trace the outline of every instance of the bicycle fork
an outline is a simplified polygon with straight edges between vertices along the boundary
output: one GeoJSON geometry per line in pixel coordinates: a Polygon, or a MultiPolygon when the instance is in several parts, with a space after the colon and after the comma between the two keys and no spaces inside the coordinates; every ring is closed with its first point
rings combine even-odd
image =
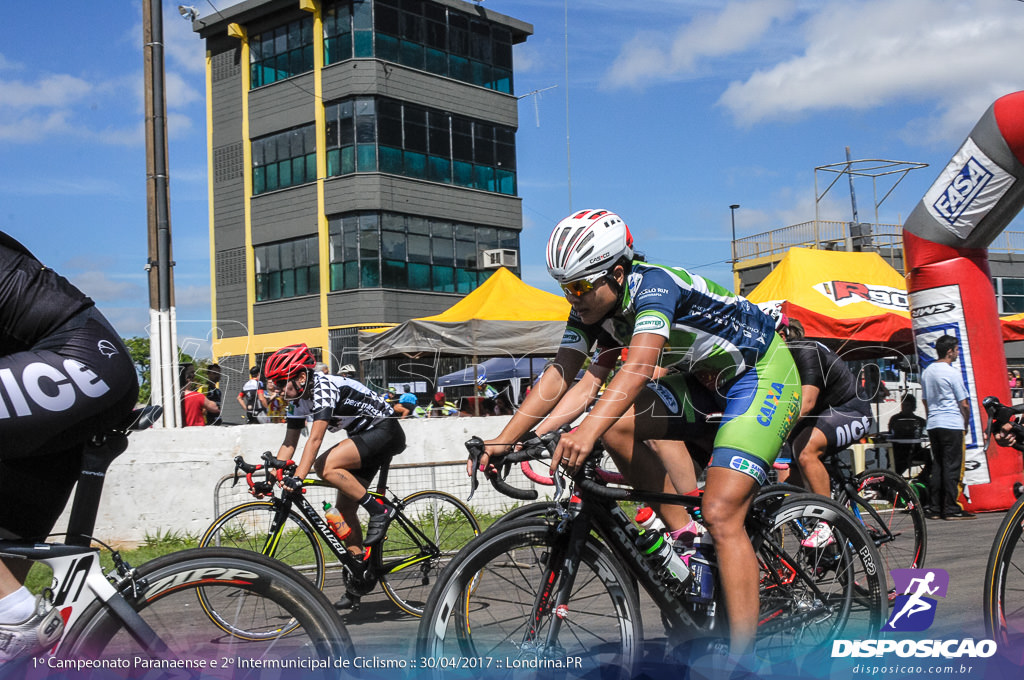
{"type": "Polygon", "coordinates": [[[563,648],[557,642],[563,623],[571,623],[571,613],[569,602],[590,527],[589,513],[584,509],[579,515],[571,519],[565,516],[555,529],[556,537],[547,558],[542,586],[535,599],[531,619],[520,645],[520,652],[542,657],[557,658],[563,648]],[[548,627],[543,643],[539,639],[546,619],[548,627]]]}

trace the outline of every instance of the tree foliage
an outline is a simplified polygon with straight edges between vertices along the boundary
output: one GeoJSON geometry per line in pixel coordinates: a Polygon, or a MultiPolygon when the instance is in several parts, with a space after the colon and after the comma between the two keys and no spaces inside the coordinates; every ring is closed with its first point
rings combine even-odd
{"type": "MultiPolygon", "coordinates": [[[[137,372],[140,386],[138,403],[150,403],[152,387],[151,380],[151,370],[150,341],[148,337],[135,336],[130,338],[121,338],[128,350],[137,372]]],[[[182,352],[179,347],[178,352],[178,359],[179,365],[192,364],[196,369],[197,381],[205,381],[206,368],[210,362],[206,359],[197,359],[186,353],[182,352]]]]}

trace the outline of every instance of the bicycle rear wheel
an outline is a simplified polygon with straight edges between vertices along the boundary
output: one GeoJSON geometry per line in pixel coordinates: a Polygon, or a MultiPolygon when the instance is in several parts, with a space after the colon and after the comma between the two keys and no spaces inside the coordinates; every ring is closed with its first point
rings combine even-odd
{"type": "Polygon", "coordinates": [[[1014,661],[1019,664],[1024,662],[1024,585],[1024,514],[1024,497],[1015,503],[1006,514],[998,530],[990,552],[985,575],[983,601],[984,617],[987,635],[998,643],[1000,652],[1014,654],[1014,661]]]}
{"type": "MultiPolygon", "coordinates": [[[[199,548],[203,549],[215,547],[233,548],[267,556],[279,561],[295,570],[307,579],[316,589],[322,589],[325,578],[324,556],[320,543],[312,527],[294,510],[290,510],[284,525],[275,539],[269,532],[277,510],[270,501],[256,501],[243,504],[230,509],[215,520],[200,539],[199,548]]],[[[220,613],[215,602],[203,602],[205,611],[228,630],[232,625],[220,613]]],[[[243,636],[257,636],[259,632],[241,629],[237,633],[243,636]]],[[[200,598],[204,598],[205,589],[199,591],[200,598]]]]}
{"type": "Polygon", "coordinates": [[[399,503],[400,514],[391,521],[386,536],[374,558],[374,571],[380,574],[381,584],[387,597],[403,611],[417,617],[421,616],[435,579],[456,553],[480,532],[479,524],[470,509],[455,497],[439,491],[423,491],[408,496],[399,503]]]}
{"type": "Polygon", "coordinates": [[[562,677],[630,678],[637,668],[643,641],[639,604],[629,576],[612,554],[593,536],[586,540],[566,610],[556,610],[546,595],[555,591],[567,576],[563,556],[569,534],[560,534],[542,519],[526,518],[487,532],[472,541],[445,570],[430,597],[418,630],[417,655],[437,661],[455,658],[500,660],[500,664],[474,671],[492,677],[522,677],[520,669],[555,671],[562,677]],[[554,623],[560,627],[556,640],[548,639],[554,623]]]}
{"type": "Polygon", "coordinates": [[[910,485],[900,476],[888,470],[875,469],[865,471],[855,477],[853,483],[859,496],[869,504],[878,516],[877,518],[843,494],[839,502],[849,506],[860,519],[877,546],[886,572],[899,568],[920,568],[924,566],[927,544],[926,519],[923,506],[910,485]]]}
{"type": "Polygon", "coordinates": [[[349,635],[327,598],[304,578],[271,559],[242,550],[206,548],[177,552],[149,561],[137,569],[137,590],[124,583],[119,589],[121,595],[157,634],[167,650],[159,652],[144,647],[125,627],[123,620],[104,602],[93,602],[64,640],[58,654],[68,658],[136,659],[192,662],[206,660],[203,678],[263,678],[268,668],[301,669],[304,677],[335,677],[334,658],[352,658],[353,650],[349,635]],[[217,607],[218,617],[207,616],[199,612],[211,603],[217,607]],[[247,637],[238,635],[239,630],[255,631],[259,634],[247,637]],[[210,661],[216,660],[219,668],[211,668],[210,661]],[[263,668],[252,663],[257,659],[263,668]]]}
{"type": "Polygon", "coordinates": [[[831,500],[814,494],[794,494],[781,504],[768,525],[756,530],[752,538],[761,568],[759,629],[756,647],[757,654],[773,663],[817,651],[825,651],[833,638],[866,639],[876,637],[885,622],[888,604],[886,579],[877,550],[861,524],[843,507],[831,500]],[[832,542],[819,548],[804,547],[802,543],[821,521],[831,529],[832,542]]]}

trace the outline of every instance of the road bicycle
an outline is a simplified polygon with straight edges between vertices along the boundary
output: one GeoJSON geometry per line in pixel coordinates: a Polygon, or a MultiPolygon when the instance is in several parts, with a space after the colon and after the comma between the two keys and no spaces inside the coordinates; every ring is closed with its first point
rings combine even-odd
{"type": "MultiPolygon", "coordinates": [[[[418,630],[417,657],[467,668],[487,668],[488,675],[511,675],[519,668],[558,670],[569,677],[631,678],[639,669],[643,638],[639,587],[654,601],[666,629],[673,663],[687,663],[728,639],[728,624],[713,553],[708,557],[713,576],[711,591],[675,580],[648,560],[637,546],[638,528],[618,505],[618,501],[683,504],[699,522],[701,495],[674,495],[607,486],[596,474],[599,446],[572,481],[571,502],[534,505],[547,516],[527,516],[499,524],[470,542],[446,568],[430,596],[418,630]]],[[[836,637],[863,639],[875,637],[886,619],[887,587],[876,548],[859,523],[834,501],[807,493],[784,498],[772,496],[752,504],[746,523],[760,566],[760,613],[756,652],[765,661],[778,662],[811,652],[827,653],[829,642],[836,637]],[[819,522],[828,522],[837,540],[824,549],[805,549],[799,544],[819,522]]],[[[547,456],[554,437],[546,436],[501,459],[505,466],[547,456]]],[[[514,498],[528,500],[532,493],[509,485],[499,473],[487,472],[494,488],[514,498]]],[[[476,438],[467,443],[473,460],[478,460],[484,443],[476,438]]]]}
{"type": "Polygon", "coordinates": [[[106,472],[111,462],[126,449],[129,430],[149,428],[160,417],[161,407],[147,407],[137,411],[116,428],[92,439],[83,449],[83,467],[75,492],[65,544],[0,539],[0,557],[27,559],[52,569],[52,581],[44,594],[66,622],[61,640],[43,656],[18,659],[0,668],[1,677],[25,677],[31,668],[64,669],[77,673],[87,668],[116,669],[110,676],[136,677],[152,671],[152,677],[160,677],[161,668],[213,678],[261,677],[262,668],[306,668],[318,677],[338,659],[351,658],[354,650],[346,628],[325,596],[301,577],[276,562],[247,552],[228,548],[213,550],[192,549],[171,553],[133,568],[120,553],[92,537],[106,472]],[[110,551],[114,567],[105,573],[100,561],[100,548],[90,547],[93,541],[110,551]],[[209,616],[211,606],[220,614],[209,616]]]}
{"type": "MultiPolygon", "coordinates": [[[[988,636],[998,642],[1000,650],[1021,654],[1024,638],[1024,546],[1024,487],[1018,481],[1013,490],[1018,500],[1007,512],[996,534],[989,556],[985,575],[983,601],[985,626],[988,636]]],[[[1012,423],[1012,430],[1016,438],[1015,449],[1024,453],[1024,426],[1017,417],[1024,412],[1024,405],[1004,406],[996,397],[986,397],[982,403],[988,413],[992,429],[998,429],[1007,423],[1012,423]]],[[[1024,661],[1024,656],[1018,662],[1024,661]]]]}
{"type": "MultiPolygon", "coordinates": [[[[877,547],[886,572],[899,568],[923,568],[927,546],[926,516],[923,505],[913,488],[902,476],[885,469],[870,469],[854,475],[851,465],[834,453],[822,458],[822,462],[829,474],[831,497],[849,510],[862,523],[877,547]]],[[[791,492],[804,489],[790,485],[781,486],[774,484],[766,487],[762,493],[784,490],[791,492]]]]}
{"type": "MultiPolygon", "coordinates": [[[[457,551],[480,532],[480,526],[472,511],[456,497],[440,491],[425,490],[400,498],[391,493],[391,502],[398,511],[387,525],[386,536],[377,547],[368,547],[362,556],[351,553],[304,494],[306,489],[315,487],[335,489],[321,480],[303,479],[302,493],[290,493],[280,489],[279,481],[295,472],[295,461],[280,461],[269,452],[264,452],[262,465],[247,464],[241,456],[235,458],[236,474],[244,473],[252,494],[259,499],[233,507],[216,518],[200,540],[200,546],[228,546],[255,552],[282,561],[302,573],[318,590],[323,588],[326,575],[324,545],[337,558],[347,592],[359,596],[369,593],[379,582],[388,598],[402,611],[413,616],[420,616],[435,577],[457,551]],[[252,479],[259,470],[265,471],[263,481],[252,479]]],[[[391,491],[387,486],[390,462],[381,467],[374,496],[382,498],[391,491]]]]}

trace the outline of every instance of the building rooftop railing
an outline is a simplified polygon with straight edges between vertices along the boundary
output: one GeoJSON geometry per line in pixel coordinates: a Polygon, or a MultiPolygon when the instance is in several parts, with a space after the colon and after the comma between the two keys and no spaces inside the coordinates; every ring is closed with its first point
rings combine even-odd
{"type": "MultiPolygon", "coordinates": [[[[903,274],[902,237],[903,225],[887,224],[871,224],[869,234],[858,233],[857,224],[852,230],[849,222],[819,220],[802,223],[738,239],[734,243],[734,256],[738,268],[743,268],[742,263],[749,260],[780,259],[791,247],[802,247],[829,250],[869,250],[878,252],[892,266],[903,274]]],[[[1024,231],[1004,231],[988,248],[992,252],[1024,253],[1024,231]]]]}

